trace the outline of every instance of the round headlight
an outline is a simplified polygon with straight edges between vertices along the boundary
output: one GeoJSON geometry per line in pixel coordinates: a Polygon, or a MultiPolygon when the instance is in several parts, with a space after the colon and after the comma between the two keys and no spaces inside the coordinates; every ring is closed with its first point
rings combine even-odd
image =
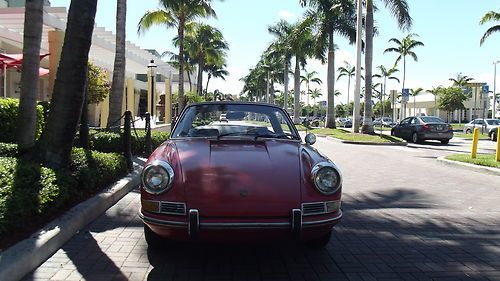
{"type": "Polygon", "coordinates": [[[314,166],[311,173],[314,184],[317,190],[321,193],[325,195],[330,195],[338,191],[341,186],[342,182],[342,178],[339,170],[334,163],[327,162],[322,162],[314,166]]]}
{"type": "Polygon", "coordinates": [[[164,161],[156,160],[148,165],[143,169],[142,176],[142,182],[144,190],[149,193],[154,194],[158,194],[162,193],[166,191],[170,188],[174,178],[174,173],[173,169],[170,164],[164,161]]]}

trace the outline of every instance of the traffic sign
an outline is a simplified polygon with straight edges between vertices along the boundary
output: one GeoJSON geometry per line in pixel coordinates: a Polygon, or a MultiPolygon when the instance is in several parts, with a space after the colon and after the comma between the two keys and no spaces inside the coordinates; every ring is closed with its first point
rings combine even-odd
{"type": "Polygon", "coordinates": [[[402,96],[405,97],[409,97],[410,93],[410,90],[407,88],[403,88],[402,91],[402,96]]]}
{"type": "Polygon", "coordinates": [[[483,94],[486,94],[490,92],[489,89],[489,85],[486,84],[482,86],[482,90],[483,94]]]}

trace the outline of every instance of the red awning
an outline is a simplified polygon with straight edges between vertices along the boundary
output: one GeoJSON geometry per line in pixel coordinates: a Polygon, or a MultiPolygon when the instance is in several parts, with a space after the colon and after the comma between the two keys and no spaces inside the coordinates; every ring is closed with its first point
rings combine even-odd
{"type": "MultiPolygon", "coordinates": [[[[6,65],[6,68],[14,68],[18,70],[19,71],[21,71],[22,62],[23,58],[23,54],[4,54],[0,53],[0,65],[2,68],[6,65]]],[[[49,70],[44,68],[40,68],[39,71],[39,76],[43,76],[49,73],[49,70]]],[[[49,55],[50,54],[40,54],[40,60],[49,55]]]]}

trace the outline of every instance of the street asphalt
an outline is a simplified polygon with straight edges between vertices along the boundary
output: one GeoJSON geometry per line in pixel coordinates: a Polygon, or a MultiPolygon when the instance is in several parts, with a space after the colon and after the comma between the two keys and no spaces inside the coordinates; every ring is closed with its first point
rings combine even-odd
{"type": "MultiPolygon", "coordinates": [[[[292,242],[284,242],[269,244],[221,245],[175,245],[162,250],[148,248],[143,236],[142,223],[137,215],[140,199],[137,190],[131,192],[95,221],[77,234],[55,254],[24,280],[500,280],[500,177],[472,171],[467,171],[439,164],[435,158],[452,153],[468,152],[470,141],[455,139],[448,146],[435,143],[411,144],[407,147],[391,146],[363,146],[344,144],[319,137],[315,147],[336,162],[342,169],[344,177],[343,202],[344,219],[335,228],[330,244],[324,249],[314,250],[292,242]]],[[[480,141],[481,150],[490,151],[492,142],[480,141]]]]}

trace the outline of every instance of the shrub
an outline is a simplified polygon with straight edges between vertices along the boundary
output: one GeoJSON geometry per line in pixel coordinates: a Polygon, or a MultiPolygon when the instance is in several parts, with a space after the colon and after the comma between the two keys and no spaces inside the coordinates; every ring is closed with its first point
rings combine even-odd
{"type": "MultiPolygon", "coordinates": [[[[0,142],[15,143],[16,141],[16,135],[17,123],[19,104],[19,99],[6,98],[8,99],[0,99],[0,142]]],[[[36,139],[40,136],[43,126],[43,106],[37,106],[37,126],[36,139]]]]}
{"type": "Polygon", "coordinates": [[[118,154],[86,151],[80,148],[75,148],[72,152],[72,158],[69,170],[63,171],[56,171],[34,163],[21,163],[17,159],[9,157],[0,157],[0,238],[0,243],[4,244],[8,239],[14,237],[20,233],[24,233],[35,229],[52,218],[52,216],[67,209],[76,203],[82,201],[126,174],[126,163],[124,157],[118,154]]]}
{"type": "Polygon", "coordinates": [[[16,144],[6,143],[0,143],[0,156],[9,157],[13,157],[17,155],[17,146],[16,144]]]}
{"type": "MultiPolygon", "coordinates": [[[[121,153],[123,150],[123,142],[121,134],[106,131],[96,132],[95,131],[90,133],[90,148],[97,151],[104,152],[112,152],[121,153]]],[[[135,155],[144,155],[145,137],[146,133],[141,130],[136,133],[132,130],[132,153],[135,155]]],[[[159,146],[169,138],[169,134],[164,132],[159,132],[153,131],[151,136],[152,140],[152,145],[153,149],[159,146]]]]}

